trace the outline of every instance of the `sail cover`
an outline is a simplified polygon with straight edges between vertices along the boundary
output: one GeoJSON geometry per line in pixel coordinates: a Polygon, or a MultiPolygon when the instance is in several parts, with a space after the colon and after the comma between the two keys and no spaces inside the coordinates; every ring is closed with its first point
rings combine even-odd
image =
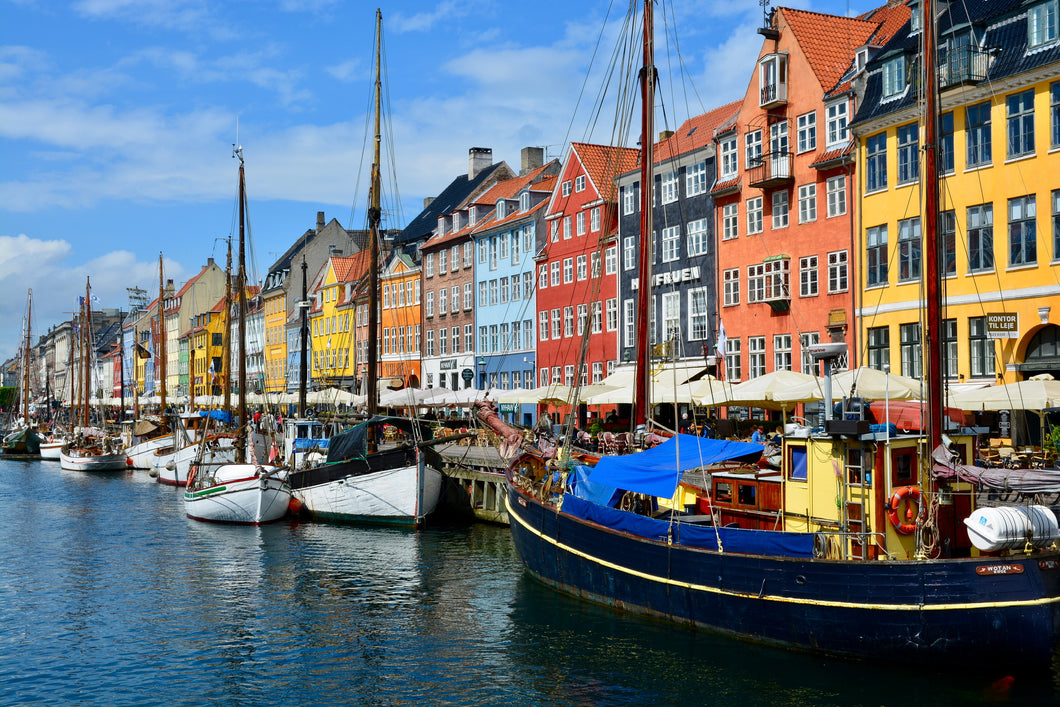
{"type": "Polygon", "coordinates": [[[604,484],[620,489],[669,499],[675,494],[682,472],[719,462],[747,457],[751,460],[757,460],[764,448],[761,444],[703,438],[685,434],[678,434],[662,444],[644,451],[627,455],[602,457],[592,471],[591,477],[593,484],[604,484]]]}

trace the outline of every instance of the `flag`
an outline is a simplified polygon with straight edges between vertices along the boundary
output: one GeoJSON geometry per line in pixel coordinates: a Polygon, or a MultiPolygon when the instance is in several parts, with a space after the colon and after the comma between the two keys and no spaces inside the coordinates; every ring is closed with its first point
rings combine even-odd
{"type": "Polygon", "coordinates": [[[217,378],[215,370],[215,366],[213,361],[211,361],[208,371],[210,375],[211,384],[216,383],[216,378],[217,378]]]}
{"type": "Polygon", "coordinates": [[[718,355],[724,358],[726,354],[726,350],[727,338],[723,321],[722,323],[721,321],[717,338],[716,348],[718,355]]]}

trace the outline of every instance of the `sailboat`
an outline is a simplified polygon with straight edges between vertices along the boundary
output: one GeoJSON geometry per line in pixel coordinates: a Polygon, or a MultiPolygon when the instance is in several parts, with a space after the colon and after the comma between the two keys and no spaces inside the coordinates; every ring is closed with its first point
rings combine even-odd
{"type": "Polygon", "coordinates": [[[77,342],[80,353],[78,371],[80,378],[79,403],[76,412],[80,425],[75,428],[73,437],[60,451],[61,469],[90,472],[101,471],[121,471],[127,468],[128,460],[120,440],[108,434],[104,428],[92,426],[90,403],[92,384],[94,347],[93,343],[91,303],[92,299],[90,278],[86,278],[86,290],[80,304],[79,327],[77,342]]]}
{"type": "MultiPolygon", "coordinates": [[[[306,513],[315,518],[344,522],[421,526],[438,505],[444,483],[441,458],[432,448],[430,426],[413,420],[378,415],[378,317],[381,175],[380,165],[381,55],[382,14],[377,9],[375,100],[375,136],[369,213],[369,238],[367,374],[368,420],[334,436],[329,443],[326,462],[322,465],[292,470],[289,479],[292,491],[306,513]],[[383,442],[384,428],[398,428],[409,442],[401,444],[383,442]]],[[[304,387],[306,379],[306,360],[303,352],[301,378],[304,387]]]]}
{"type": "MultiPolygon", "coordinates": [[[[291,500],[291,491],[286,480],[286,470],[276,466],[247,461],[248,438],[251,434],[246,399],[246,361],[244,355],[239,355],[238,432],[235,439],[235,463],[216,464],[205,461],[201,455],[191,468],[184,496],[184,507],[187,516],[196,520],[214,522],[257,525],[279,520],[287,513],[291,500]]],[[[246,265],[245,252],[246,198],[244,164],[242,148],[236,145],[233,154],[239,161],[239,237],[238,324],[239,352],[246,351],[246,265]]],[[[208,439],[204,435],[202,448],[208,439]]]]}
{"type": "Polygon", "coordinates": [[[40,453],[41,440],[31,421],[30,407],[30,373],[32,362],[31,326],[32,304],[32,290],[28,290],[27,311],[24,324],[24,335],[19,358],[18,416],[15,420],[14,428],[3,437],[2,450],[3,455],[25,455],[34,456],[40,453]]]}
{"type": "MultiPolygon", "coordinates": [[[[498,449],[512,461],[507,472],[506,505],[516,550],[529,573],[553,589],[602,604],[759,642],[841,656],[938,668],[981,666],[1014,671],[1040,671],[1049,667],[1060,635],[1060,557],[1056,519],[1048,508],[976,509],[963,522],[977,537],[979,552],[948,550],[943,528],[958,496],[970,505],[974,486],[947,473],[953,450],[969,459],[972,438],[955,430],[943,438],[940,374],[936,366],[928,375],[930,416],[927,455],[919,435],[887,440],[869,431],[867,421],[843,416],[826,424],[826,433],[785,438],[781,475],[731,474],[713,465],[759,452],[762,446],[676,435],[664,444],[625,456],[590,458],[553,452],[546,442],[530,442],[503,423],[488,403],[479,404],[478,417],[502,437],[498,449]],[[889,490],[892,471],[908,474],[906,484],[889,490]]],[[[651,232],[654,61],[651,0],[644,2],[644,59],[642,77],[641,233],[651,232]]],[[[925,207],[925,264],[937,282],[937,184],[925,207]]],[[[645,423],[646,331],[638,325],[636,426],[645,423]]],[[[932,157],[937,138],[930,116],[925,125],[929,159],[924,174],[938,175],[932,157]]],[[[637,322],[648,322],[650,288],[640,287],[637,322]]],[[[651,249],[641,247],[640,283],[649,282],[651,249]]],[[[940,291],[929,287],[928,316],[938,318],[940,291]]],[[[931,31],[934,2],[924,2],[922,30],[931,31]]],[[[932,362],[941,362],[941,343],[933,336],[932,362]]],[[[929,60],[935,46],[925,37],[929,60]]],[[[924,74],[934,82],[931,66],[924,74]]]]}

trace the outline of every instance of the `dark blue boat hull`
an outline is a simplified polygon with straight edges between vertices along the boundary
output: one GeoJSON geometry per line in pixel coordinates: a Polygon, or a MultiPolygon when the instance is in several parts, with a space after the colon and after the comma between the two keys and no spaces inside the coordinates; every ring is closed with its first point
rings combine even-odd
{"type": "Polygon", "coordinates": [[[508,483],[507,496],[511,532],[518,552],[530,573],[554,588],[595,602],[758,641],[865,659],[916,663],[924,667],[984,665],[1037,671],[1050,663],[1060,631],[1060,560],[1055,552],[1031,557],[859,562],[746,555],[682,547],[614,531],[547,506],[508,483]]]}

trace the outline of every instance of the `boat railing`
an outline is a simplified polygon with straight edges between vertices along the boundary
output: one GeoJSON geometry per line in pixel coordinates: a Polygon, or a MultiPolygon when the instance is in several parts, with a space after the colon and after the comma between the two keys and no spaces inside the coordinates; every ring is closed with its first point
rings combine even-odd
{"type": "Polygon", "coordinates": [[[832,530],[821,530],[815,532],[813,553],[815,558],[841,560],[871,559],[869,548],[877,548],[876,556],[885,556],[889,559],[895,559],[885,548],[886,537],[884,533],[874,532],[859,532],[832,530]]]}

